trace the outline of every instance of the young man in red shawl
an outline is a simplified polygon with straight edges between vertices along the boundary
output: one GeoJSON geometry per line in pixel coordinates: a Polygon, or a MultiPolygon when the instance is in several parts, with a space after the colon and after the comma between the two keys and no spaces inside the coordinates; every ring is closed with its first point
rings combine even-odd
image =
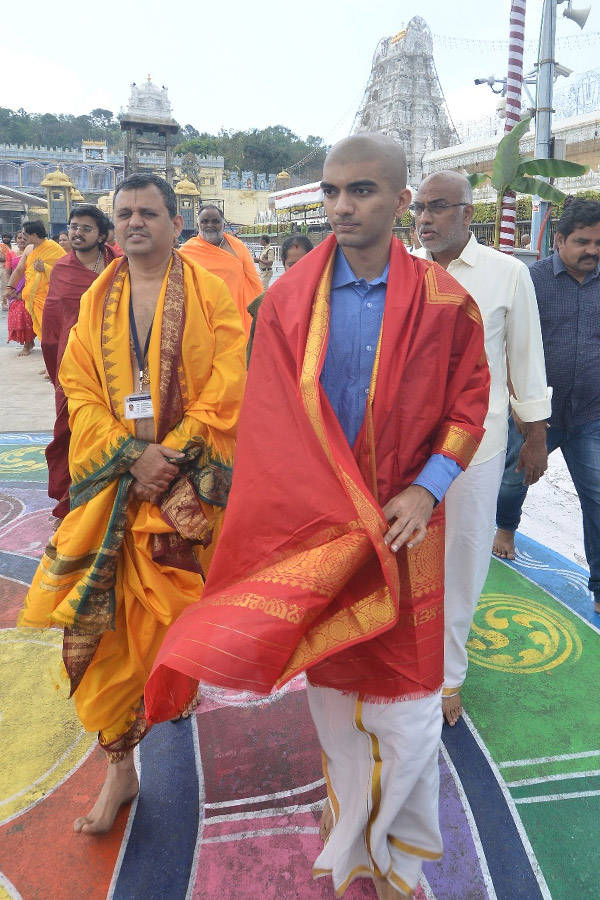
{"type": "Polygon", "coordinates": [[[81,296],[112,261],[120,254],[106,243],[110,222],[107,216],[96,206],[85,204],[72,209],[69,220],[69,239],[73,250],[58,261],[52,270],[42,320],[42,350],[47,371],[55,389],[56,418],[53,439],[45,450],[49,473],[48,495],[58,501],[52,512],[55,517],[62,520],[69,510],[69,488],[71,484],[68,461],[70,435],[68,407],[66,398],[58,377],[58,373],[71,329],[77,323],[81,296]]]}
{"type": "Polygon", "coordinates": [[[372,877],[381,900],[411,896],[420,878],[422,860],[440,857],[438,750],[442,723],[444,551],[444,493],[453,479],[467,466],[482,437],[490,382],[479,310],[465,290],[437,265],[410,257],[391,229],[410,203],[403,149],[388,136],[361,134],[340,142],[327,154],[323,176],[324,203],[334,234],[299,262],[267,292],[261,308],[240,427],[235,474],[226,521],[201,601],[186,611],[168,633],[146,687],[146,711],[153,722],[170,716],[194,694],[196,680],[264,694],[306,669],[309,701],[322,748],[329,797],[321,825],[327,843],[315,864],[314,876],[331,874],[338,896],[356,876],[372,877]]]}

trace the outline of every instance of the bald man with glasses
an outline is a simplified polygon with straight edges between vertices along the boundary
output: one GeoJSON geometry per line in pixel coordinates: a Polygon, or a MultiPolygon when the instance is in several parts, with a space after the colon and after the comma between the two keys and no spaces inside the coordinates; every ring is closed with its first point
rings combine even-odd
{"type": "Polygon", "coordinates": [[[507,410],[509,399],[507,363],[511,381],[510,405],[526,439],[517,466],[525,484],[534,484],[543,474],[547,465],[546,420],[549,416],[551,391],[547,386],[539,317],[533,284],[526,266],[515,258],[479,244],[469,228],[474,212],[471,184],[463,175],[448,171],[429,175],[420,185],[413,206],[421,249],[414,254],[435,261],[452,275],[471,295],[479,306],[484,324],[486,352],[491,376],[489,410],[484,425],[486,433],[468,468],[457,478],[446,493],[445,667],[442,706],[448,725],[455,725],[462,713],[461,688],[466,676],[468,664],[466,646],[473,615],[487,575],[494,536],[496,500],[504,467],[507,439],[507,410]]]}

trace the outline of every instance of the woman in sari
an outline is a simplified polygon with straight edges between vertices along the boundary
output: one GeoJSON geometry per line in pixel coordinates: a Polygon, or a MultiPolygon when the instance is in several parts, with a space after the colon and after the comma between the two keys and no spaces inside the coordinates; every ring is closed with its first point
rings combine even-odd
{"type": "MultiPolygon", "coordinates": [[[[35,337],[32,318],[21,295],[21,291],[25,281],[24,276],[15,287],[9,291],[10,295],[8,299],[9,304],[7,325],[8,325],[8,342],[15,341],[23,346],[18,356],[28,356],[33,348],[35,337]]],[[[26,246],[26,239],[20,230],[15,238],[19,252],[10,259],[11,272],[17,267],[26,246]]]]}

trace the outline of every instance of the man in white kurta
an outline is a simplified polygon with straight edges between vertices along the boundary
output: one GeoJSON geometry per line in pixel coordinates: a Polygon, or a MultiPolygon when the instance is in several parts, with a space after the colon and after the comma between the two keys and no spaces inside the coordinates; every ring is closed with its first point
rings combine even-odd
{"type": "Polygon", "coordinates": [[[487,575],[494,534],[496,501],[504,466],[507,440],[508,373],[512,384],[511,406],[527,436],[519,460],[525,484],[533,484],[541,477],[547,465],[546,420],[550,414],[551,390],[547,387],[539,317],[533,284],[526,266],[513,257],[479,244],[469,228],[473,213],[471,186],[465,176],[452,172],[439,172],[425,178],[418,190],[414,205],[417,228],[422,247],[414,254],[437,261],[468,291],[478,304],[483,318],[486,350],[491,377],[489,411],[484,424],[486,433],[470,465],[452,484],[446,495],[445,658],[443,701],[444,716],[450,725],[454,725],[462,713],[460,693],[468,668],[466,645],[474,612],[487,575]]]}

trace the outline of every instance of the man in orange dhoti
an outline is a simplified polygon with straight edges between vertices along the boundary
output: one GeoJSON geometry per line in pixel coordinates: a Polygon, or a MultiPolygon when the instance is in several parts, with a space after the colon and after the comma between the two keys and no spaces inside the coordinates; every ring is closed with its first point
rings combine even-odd
{"type": "Polygon", "coordinates": [[[47,234],[43,224],[39,219],[23,224],[22,231],[28,244],[19,263],[10,278],[8,284],[8,288],[13,288],[24,275],[25,283],[21,293],[26,305],[27,310],[32,318],[35,335],[41,340],[43,308],[48,291],[50,274],[55,263],[66,253],[58,243],[47,239],[47,234]]]}
{"type": "Polygon", "coordinates": [[[198,219],[199,235],[186,242],[180,250],[183,254],[224,280],[228,287],[238,310],[247,336],[249,335],[252,319],[247,310],[248,305],[264,290],[251,256],[244,243],[232,235],[224,233],[224,215],[218,207],[208,204],[200,208],[198,219]]]}
{"type": "Polygon", "coordinates": [[[122,181],[114,195],[117,237],[127,256],[110,263],[82,298],[78,322],[72,330],[58,375],[70,407],[71,510],[48,545],[29,592],[19,624],[32,627],[64,626],[63,660],[80,720],[87,730],[96,730],[109,762],[106,781],[92,810],[74,822],[75,831],[94,834],[110,830],[119,808],[139,791],[132,750],[148,730],[143,703],[144,684],[167,628],[201,594],[203,578],[229,489],[235,436],[245,377],[243,330],[225,283],[172,250],[182,225],[172,188],[157,176],[139,174],[122,181]]]}
{"type": "Polygon", "coordinates": [[[264,694],[306,669],[310,705],[322,748],[329,799],[321,822],[326,844],[315,864],[314,876],[331,874],[338,895],[357,876],[373,877],[380,900],[410,896],[418,884],[423,859],[438,858],[442,849],[438,818],[438,749],[442,722],[444,550],[444,491],[470,460],[483,434],[489,379],[480,313],[470,296],[438,265],[410,257],[391,231],[395,220],[409,205],[404,152],[391,138],[369,134],[350,137],[330,150],[323,173],[324,202],[334,235],[300,261],[265,294],[258,323],[240,429],[234,483],[227,516],[203,597],[171,627],[146,686],[146,711],[151,722],[167,718],[194,693],[197,680],[264,694]]]}

